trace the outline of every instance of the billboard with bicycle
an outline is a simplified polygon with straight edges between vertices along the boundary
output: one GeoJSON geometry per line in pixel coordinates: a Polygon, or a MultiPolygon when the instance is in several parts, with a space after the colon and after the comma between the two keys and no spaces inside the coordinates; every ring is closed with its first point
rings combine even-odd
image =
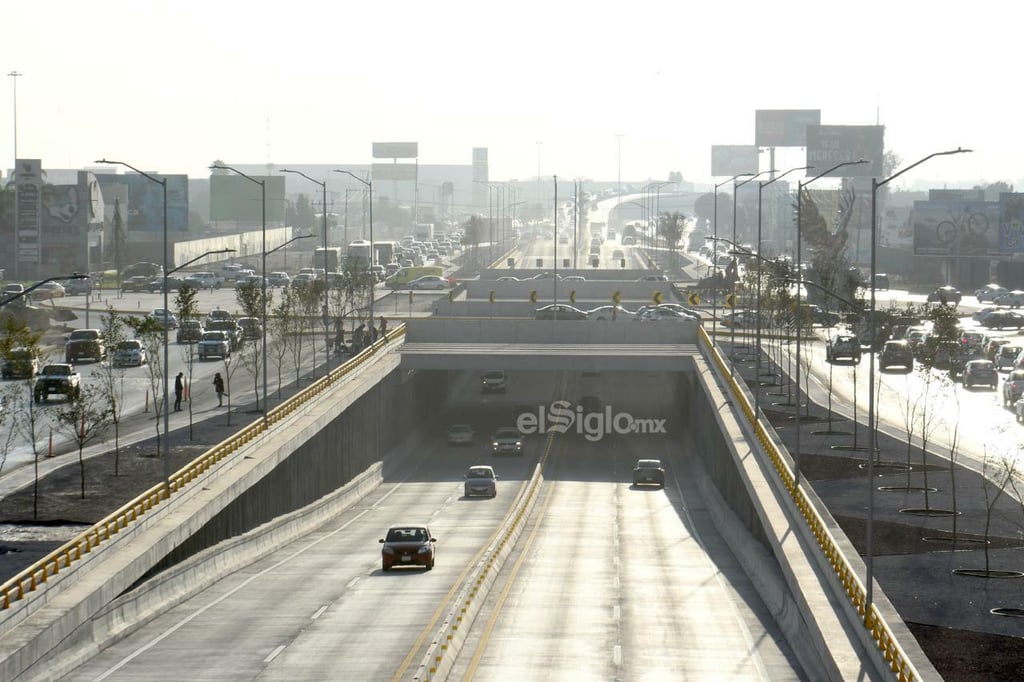
{"type": "Polygon", "coordinates": [[[1006,254],[1000,243],[1000,204],[996,202],[972,201],[915,201],[913,210],[914,242],[914,255],[964,257],[998,257],[1006,254]]]}

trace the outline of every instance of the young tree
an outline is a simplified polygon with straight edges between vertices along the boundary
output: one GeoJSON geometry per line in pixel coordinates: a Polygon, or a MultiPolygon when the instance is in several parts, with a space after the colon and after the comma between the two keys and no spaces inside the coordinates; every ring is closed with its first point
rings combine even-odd
{"type": "Polygon", "coordinates": [[[5,386],[0,392],[0,440],[0,472],[2,472],[7,458],[14,443],[17,432],[15,427],[16,415],[14,408],[17,401],[19,386],[5,386]]]}
{"type": "MultiPolygon", "coordinates": [[[[173,306],[176,315],[182,323],[199,318],[201,314],[199,310],[197,295],[198,291],[193,287],[186,285],[182,286],[175,298],[173,306]]],[[[189,341],[181,350],[181,359],[186,368],[186,382],[187,396],[186,403],[188,408],[189,430],[189,440],[194,439],[193,409],[192,411],[191,389],[197,359],[195,346],[189,341]]]]}
{"type": "Polygon", "coordinates": [[[227,425],[231,426],[231,379],[241,363],[234,361],[235,357],[230,355],[222,358],[224,370],[222,377],[224,381],[224,395],[227,399],[227,425]]]}
{"type": "Polygon", "coordinates": [[[110,423],[110,408],[107,402],[103,400],[102,389],[94,386],[87,386],[62,407],[57,416],[61,431],[77,444],[80,466],[81,498],[85,499],[85,468],[83,452],[85,446],[103,434],[110,423]]]}
{"type": "Polygon", "coordinates": [[[670,250],[672,261],[671,265],[674,271],[677,264],[677,249],[683,233],[688,216],[678,212],[663,212],[658,216],[657,233],[664,238],[670,250]]]}
{"type": "Polygon", "coordinates": [[[113,365],[114,352],[120,343],[127,339],[129,328],[124,317],[108,304],[106,312],[100,316],[104,340],[110,352],[108,360],[100,365],[94,375],[99,380],[100,396],[109,409],[110,420],[114,428],[115,477],[119,475],[119,427],[123,410],[124,383],[125,368],[113,365]]]}
{"type": "Polygon", "coordinates": [[[164,403],[165,381],[163,362],[157,360],[162,357],[164,345],[164,331],[156,320],[150,317],[142,318],[128,317],[125,322],[134,330],[136,335],[142,342],[148,356],[153,359],[146,366],[150,389],[152,395],[155,415],[155,425],[157,440],[157,456],[168,454],[164,452],[161,428],[161,417],[164,410],[170,407],[164,403]]]}
{"type": "Polygon", "coordinates": [[[34,472],[33,481],[33,520],[38,520],[39,480],[39,467],[38,432],[40,424],[41,415],[34,401],[32,385],[31,381],[25,381],[23,390],[18,392],[14,406],[14,423],[19,432],[28,443],[32,451],[34,472]]]}
{"type": "MultiPolygon", "coordinates": [[[[298,300],[298,293],[289,286],[282,290],[280,302],[273,310],[268,321],[269,326],[268,333],[272,341],[271,348],[274,355],[277,369],[278,387],[278,398],[282,397],[284,358],[298,341],[295,335],[298,300]]],[[[298,385],[298,372],[295,380],[298,385]]]]}

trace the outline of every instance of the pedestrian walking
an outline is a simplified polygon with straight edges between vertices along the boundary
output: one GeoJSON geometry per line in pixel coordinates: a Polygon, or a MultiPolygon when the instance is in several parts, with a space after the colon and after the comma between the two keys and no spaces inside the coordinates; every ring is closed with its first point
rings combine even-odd
{"type": "Polygon", "coordinates": [[[365,323],[360,323],[353,332],[352,340],[353,350],[353,354],[358,354],[366,346],[365,331],[365,323]]]}
{"type": "Polygon", "coordinates": [[[225,394],[223,378],[219,372],[214,375],[213,384],[217,395],[219,407],[223,405],[223,397],[225,394]]]}
{"type": "Polygon", "coordinates": [[[383,338],[387,341],[387,319],[382,317],[380,319],[380,333],[383,338]]]}
{"type": "Polygon", "coordinates": [[[174,411],[181,411],[181,404],[184,392],[183,372],[179,372],[175,379],[174,389],[175,395],[174,411]]]}

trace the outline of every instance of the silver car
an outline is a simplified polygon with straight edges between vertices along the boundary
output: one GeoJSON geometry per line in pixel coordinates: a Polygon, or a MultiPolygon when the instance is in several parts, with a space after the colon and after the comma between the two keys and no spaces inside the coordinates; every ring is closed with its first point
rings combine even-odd
{"type": "Polygon", "coordinates": [[[468,498],[477,495],[483,495],[491,497],[496,497],[496,481],[498,477],[491,466],[487,465],[475,465],[470,467],[468,471],[465,475],[464,492],[464,496],[468,498]]]}
{"type": "Polygon", "coordinates": [[[474,440],[474,431],[471,426],[464,424],[455,424],[450,427],[447,432],[447,441],[449,445],[472,445],[474,440]]]}

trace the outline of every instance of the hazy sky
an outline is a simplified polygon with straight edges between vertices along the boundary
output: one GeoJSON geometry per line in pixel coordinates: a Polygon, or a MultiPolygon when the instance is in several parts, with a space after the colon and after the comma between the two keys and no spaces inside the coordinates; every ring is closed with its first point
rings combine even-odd
{"type": "MultiPolygon", "coordinates": [[[[929,153],[962,146],[975,153],[936,159],[900,179],[899,185],[961,186],[998,180],[1024,185],[1024,146],[1015,91],[1024,5],[1018,2],[874,1],[856,2],[578,2],[521,0],[513,3],[436,1],[342,2],[299,0],[278,3],[226,0],[51,0],[7,3],[0,12],[0,71],[24,74],[0,82],[0,168],[10,168],[14,157],[13,84],[17,87],[17,155],[43,159],[44,168],[80,168],[105,155],[151,171],[205,176],[208,163],[218,158],[230,163],[368,163],[373,141],[418,141],[421,163],[470,163],[472,146],[489,147],[491,179],[529,178],[541,174],[615,180],[620,140],[622,181],[661,179],[677,169],[689,180],[709,182],[711,144],[753,144],[755,109],[821,109],[823,124],[886,124],[886,144],[909,164],[929,153]]],[[[779,169],[803,165],[802,151],[786,149],[776,159],[779,169]]]]}

